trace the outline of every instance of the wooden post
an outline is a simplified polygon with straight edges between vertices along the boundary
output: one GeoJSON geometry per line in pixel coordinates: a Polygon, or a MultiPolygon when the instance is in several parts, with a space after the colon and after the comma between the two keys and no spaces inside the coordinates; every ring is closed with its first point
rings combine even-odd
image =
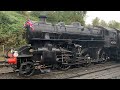
{"type": "Polygon", "coordinates": [[[5,46],[3,44],[3,54],[5,54],[5,46]]]}

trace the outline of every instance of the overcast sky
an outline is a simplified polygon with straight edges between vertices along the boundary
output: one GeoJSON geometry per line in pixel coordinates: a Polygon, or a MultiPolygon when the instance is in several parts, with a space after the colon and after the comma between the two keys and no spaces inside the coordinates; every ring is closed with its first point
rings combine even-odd
{"type": "Polygon", "coordinates": [[[86,24],[91,24],[91,22],[94,18],[99,17],[101,19],[107,21],[105,22],[109,22],[111,20],[115,20],[119,22],[120,22],[120,11],[87,11],[86,24]]]}

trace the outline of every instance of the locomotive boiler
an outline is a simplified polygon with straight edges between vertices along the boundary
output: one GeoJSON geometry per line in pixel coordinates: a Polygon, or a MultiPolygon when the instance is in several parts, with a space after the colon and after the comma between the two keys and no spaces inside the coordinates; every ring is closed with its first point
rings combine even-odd
{"type": "Polygon", "coordinates": [[[110,28],[106,28],[101,26],[97,26],[89,28],[87,28],[83,26],[78,22],[73,22],[73,23],[69,25],[65,25],[65,23],[64,22],[60,22],[57,24],[47,23],[46,20],[47,16],[42,16],[40,17],[41,21],[32,23],[32,28],[29,24],[25,26],[26,34],[26,39],[28,43],[28,45],[23,46],[19,48],[16,50],[11,49],[11,53],[10,55],[8,50],[6,57],[6,62],[7,62],[12,65],[15,71],[18,71],[19,74],[23,76],[29,76],[33,74],[36,68],[42,70],[46,68],[62,70],[66,70],[73,66],[79,67],[80,66],[89,66],[92,62],[95,63],[99,63],[97,62],[103,63],[110,59],[114,59],[119,61],[119,52],[120,42],[119,44],[120,38],[120,34],[119,30],[110,28]]]}

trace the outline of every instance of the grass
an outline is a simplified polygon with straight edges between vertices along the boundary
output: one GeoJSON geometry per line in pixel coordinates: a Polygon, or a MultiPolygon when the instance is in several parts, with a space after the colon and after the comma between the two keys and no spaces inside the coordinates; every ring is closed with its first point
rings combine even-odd
{"type": "Polygon", "coordinates": [[[0,61],[3,61],[4,59],[5,58],[1,56],[4,55],[3,52],[4,51],[0,51],[0,61]]]}
{"type": "Polygon", "coordinates": [[[4,61],[4,57],[0,57],[0,61],[4,61]]]}

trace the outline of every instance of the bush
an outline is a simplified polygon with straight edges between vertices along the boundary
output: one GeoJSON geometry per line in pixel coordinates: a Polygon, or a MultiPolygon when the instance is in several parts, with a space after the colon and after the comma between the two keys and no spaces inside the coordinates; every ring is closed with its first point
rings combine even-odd
{"type": "Polygon", "coordinates": [[[25,40],[22,38],[23,33],[24,35],[24,30],[23,26],[25,21],[26,21],[26,17],[23,15],[15,11],[0,11],[0,44],[3,45],[7,46],[8,47],[16,47],[26,44],[25,40]]]}

